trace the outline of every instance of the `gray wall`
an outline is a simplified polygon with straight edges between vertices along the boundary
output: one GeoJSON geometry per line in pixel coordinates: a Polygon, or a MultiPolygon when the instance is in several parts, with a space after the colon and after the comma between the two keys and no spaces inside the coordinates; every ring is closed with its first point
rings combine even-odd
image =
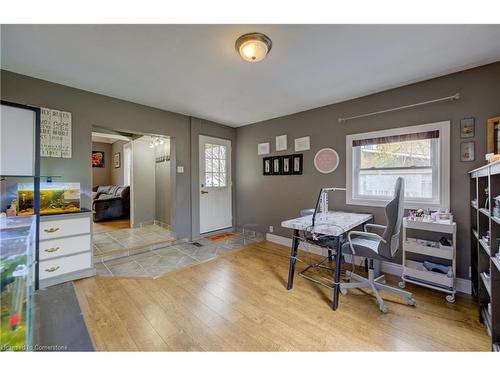
{"type": "Polygon", "coordinates": [[[111,146],[111,184],[116,185],[123,185],[124,175],[123,160],[123,145],[129,142],[123,141],[115,141],[111,146]],[[114,155],[119,152],[120,154],[120,167],[115,169],[114,165],[114,155]]]}
{"type": "MultiPolygon", "coordinates": [[[[398,127],[422,124],[444,120],[451,120],[451,207],[458,225],[458,277],[467,278],[470,261],[470,245],[469,180],[468,171],[484,164],[484,155],[486,151],[486,119],[500,114],[500,103],[498,91],[500,84],[500,62],[481,67],[360,98],[243,127],[237,129],[236,168],[236,185],[237,225],[257,223],[261,231],[267,231],[269,226],[273,225],[277,234],[290,236],[291,232],[280,227],[281,221],[296,216],[301,208],[313,207],[320,187],[346,185],[345,149],[345,135],[398,127]],[[311,151],[304,151],[304,176],[262,176],[262,157],[257,156],[257,144],[261,142],[271,142],[271,155],[293,153],[293,139],[307,135],[311,136],[311,151]],[[459,101],[442,103],[355,120],[339,124],[336,118],[350,116],[451,95],[457,92],[462,93],[459,101]],[[475,143],[476,160],[472,162],[460,162],[460,118],[475,117],[476,124],[475,143]],[[323,175],[316,171],[313,165],[313,156],[322,147],[331,147],[337,150],[341,159],[338,169],[331,174],[323,175]],[[276,153],[275,148],[275,135],[288,134],[288,151],[276,153]]],[[[345,194],[335,192],[333,206],[338,209],[374,213],[377,222],[384,222],[383,210],[379,208],[345,205],[345,194]]]]}
{"type": "Polygon", "coordinates": [[[144,137],[133,141],[133,146],[132,188],[132,192],[133,198],[131,203],[133,206],[132,210],[133,226],[137,227],[141,224],[152,222],[155,218],[156,203],[155,194],[155,150],[149,147],[149,137],[144,137]]]}
{"type": "Polygon", "coordinates": [[[236,129],[221,125],[205,120],[195,118],[191,118],[191,152],[192,168],[191,172],[192,184],[192,204],[191,208],[192,216],[192,232],[194,238],[200,236],[199,205],[200,184],[199,177],[199,136],[202,135],[210,136],[224,139],[231,140],[232,156],[232,190],[233,202],[232,207],[233,215],[233,226],[236,226],[236,191],[237,187],[235,181],[235,177],[236,165],[235,158],[237,146],[236,137],[236,129]]]}
{"type": "MultiPolygon", "coordinates": [[[[165,162],[155,163],[155,183],[156,205],[155,203],[156,213],[155,218],[163,223],[170,224],[171,207],[171,183],[170,179],[171,173],[171,161],[163,161],[165,162]]],[[[167,138],[164,144],[155,147],[155,158],[160,156],[169,155],[170,151],[170,142],[167,138]]]]}
{"type": "MultiPolygon", "coordinates": [[[[104,168],[92,167],[92,186],[101,185],[111,185],[111,174],[112,154],[111,156],[112,150],[111,144],[99,142],[92,142],[92,151],[100,151],[104,153],[104,168]]],[[[89,158],[90,161],[90,155],[89,158]]]]}
{"type": "MultiPolygon", "coordinates": [[[[41,107],[47,107],[71,112],[73,124],[73,157],[69,159],[43,158],[42,163],[42,175],[62,175],[65,181],[80,181],[82,189],[82,207],[90,207],[91,177],[91,133],[93,125],[105,128],[135,133],[157,134],[171,137],[173,153],[173,166],[184,166],[184,173],[175,175],[173,180],[175,199],[172,209],[174,219],[173,228],[179,238],[191,237],[191,129],[190,117],[129,102],[37,79],[7,71],[1,69],[1,98],[4,100],[41,107]]],[[[235,130],[227,128],[232,132],[235,130]]]]}

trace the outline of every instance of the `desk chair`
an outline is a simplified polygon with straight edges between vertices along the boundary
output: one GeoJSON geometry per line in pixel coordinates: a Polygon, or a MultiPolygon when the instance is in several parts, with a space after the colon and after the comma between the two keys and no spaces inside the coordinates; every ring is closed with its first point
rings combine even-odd
{"type": "Polygon", "coordinates": [[[348,240],[342,247],[343,254],[352,254],[354,264],[354,255],[364,257],[369,259],[368,279],[358,275],[353,272],[348,272],[348,280],[353,279],[357,282],[347,283],[341,283],[340,290],[342,294],[347,294],[347,289],[356,288],[371,288],[377,300],[379,307],[382,312],[386,313],[388,309],[380,295],[378,290],[383,290],[406,298],[408,305],[414,306],[416,304],[411,293],[403,290],[385,285],[385,280],[384,275],[374,278],[373,260],[389,260],[393,259],[399,247],[400,231],[404,214],[404,179],[400,177],[396,181],[394,198],[386,205],[385,210],[387,225],[365,224],[365,231],[351,231],[348,235],[348,240]]]}

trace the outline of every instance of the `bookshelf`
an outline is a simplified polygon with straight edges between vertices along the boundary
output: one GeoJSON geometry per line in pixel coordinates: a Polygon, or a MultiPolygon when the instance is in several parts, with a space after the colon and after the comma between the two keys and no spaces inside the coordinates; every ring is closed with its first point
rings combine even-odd
{"type": "Polygon", "coordinates": [[[500,351],[500,259],[496,256],[499,252],[500,242],[500,214],[493,210],[495,206],[495,197],[500,196],[500,160],[468,172],[470,176],[470,186],[471,238],[471,271],[472,291],[477,300],[479,307],[478,315],[480,320],[485,326],[487,333],[492,337],[492,351],[500,351]]]}

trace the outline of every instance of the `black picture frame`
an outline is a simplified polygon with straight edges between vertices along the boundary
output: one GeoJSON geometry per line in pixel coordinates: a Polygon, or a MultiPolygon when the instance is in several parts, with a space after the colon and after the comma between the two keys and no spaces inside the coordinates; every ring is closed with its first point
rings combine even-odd
{"type": "Polygon", "coordinates": [[[91,161],[93,169],[94,168],[105,168],[105,153],[102,151],[97,151],[93,150],[92,153],[92,157],[91,161]]]}
{"type": "Polygon", "coordinates": [[[272,175],[272,157],[265,157],[267,158],[263,158],[263,175],[266,176],[272,175]]]}
{"type": "Polygon", "coordinates": [[[293,160],[291,155],[287,155],[282,157],[282,174],[285,175],[291,175],[293,171],[292,168],[292,166],[293,160]]]}
{"type": "Polygon", "coordinates": [[[264,157],[262,167],[264,176],[277,175],[303,175],[303,154],[292,154],[294,155],[276,156],[268,157],[264,157]]]}
{"type": "Polygon", "coordinates": [[[271,165],[272,167],[272,174],[275,175],[282,175],[283,173],[282,163],[283,157],[274,157],[273,156],[271,165]]]}
{"type": "Polygon", "coordinates": [[[290,156],[292,161],[291,165],[292,169],[292,173],[290,174],[297,175],[302,175],[303,173],[303,154],[295,154],[290,156]]]}

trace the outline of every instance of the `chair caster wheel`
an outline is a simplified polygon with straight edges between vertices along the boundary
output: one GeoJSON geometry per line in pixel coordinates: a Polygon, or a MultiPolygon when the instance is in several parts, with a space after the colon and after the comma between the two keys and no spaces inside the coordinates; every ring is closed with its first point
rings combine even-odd
{"type": "Polygon", "coordinates": [[[454,303],[455,301],[455,295],[447,295],[446,298],[447,301],[451,303],[454,303]]]}
{"type": "Polygon", "coordinates": [[[386,313],[388,312],[388,307],[384,304],[385,305],[380,305],[379,308],[381,312],[385,314],[386,313]]]}
{"type": "Polygon", "coordinates": [[[413,298],[409,298],[407,301],[407,304],[410,306],[416,306],[416,302],[413,298]]]}
{"type": "Polygon", "coordinates": [[[341,288],[340,289],[341,294],[345,296],[346,294],[347,296],[347,289],[341,288]]]}
{"type": "Polygon", "coordinates": [[[398,284],[398,286],[402,289],[404,289],[406,284],[405,283],[404,281],[400,281],[398,284]]]}

